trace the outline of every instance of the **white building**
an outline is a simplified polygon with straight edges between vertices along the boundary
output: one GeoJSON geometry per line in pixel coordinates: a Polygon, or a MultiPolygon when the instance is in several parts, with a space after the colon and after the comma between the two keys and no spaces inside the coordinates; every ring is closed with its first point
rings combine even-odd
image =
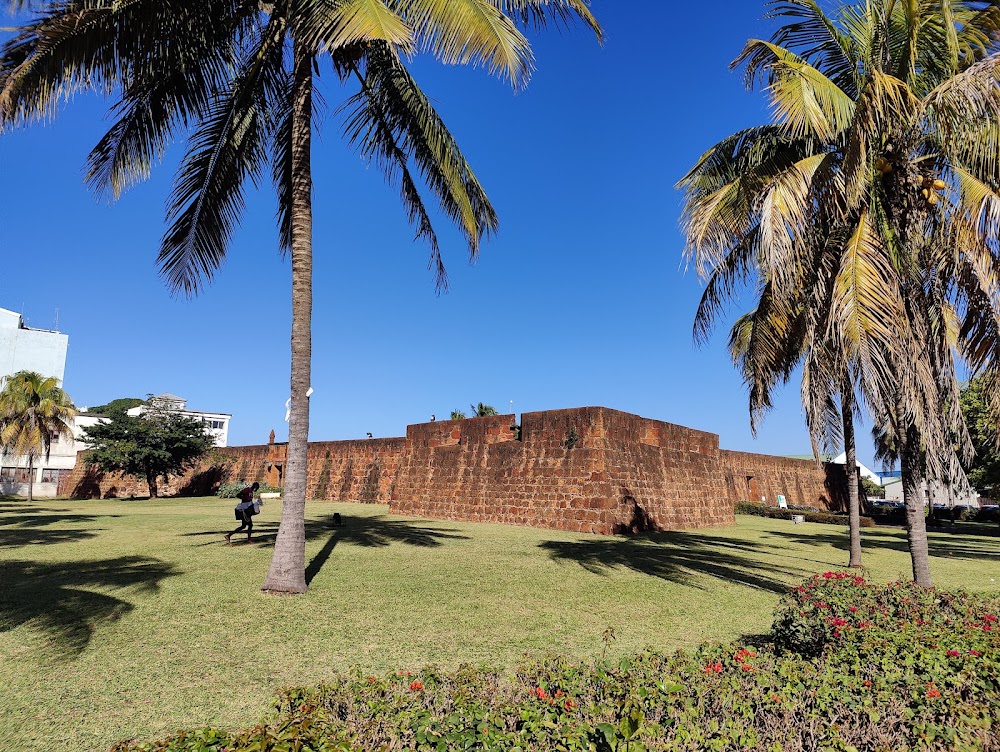
{"type": "MultiPolygon", "coordinates": [[[[9,376],[21,371],[35,371],[46,377],[55,377],[61,384],[64,378],[68,339],[68,335],[53,331],[28,327],[20,314],[0,308],[0,387],[9,376]]],[[[74,441],[54,438],[48,460],[43,457],[37,458],[34,469],[35,494],[39,496],[55,496],[60,475],[74,467],[77,449],[74,441]]],[[[28,483],[27,457],[7,455],[0,451],[0,494],[26,494],[28,483]]],[[[79,436],[78,429],[74,428],[74,434],[79,436]]]]}
{"type": "MultiPolygon", "coordinates": [[[[881,485],[881,476],[874,472],[859,461],[856,461],[857,468],[859,473],[862,478],[866,478],[876,484],[881,485]]],[[[843,452],[829,461],[833,464],[837,464],[846,465],[846,452],[843,452]]]]}
{"type": "MultiPolygon", "coordinates": [[[[190,410],[186,407],[187,401],[183,398],[168,393],[152,397],[148,400],[160,408],[205,422],[208,434],[213,437],[216,447],[227,447],[229,424],[233,415],[220,413],[190,410]]],[[[127,415],[138,416],[147,410],[148,406],[142,405],[128,410],[127,415]]]]}
{"type": "Polygon", "coordinates": [[[68,342],[68,335],[53,331],[28,327],[24,323],[21,315],[5,309],[0,308],[0,383],[13,374],[24,370],[35,371],[47,377],[54,377],[61,383],[64,378],[65,365],[68,342]]]}

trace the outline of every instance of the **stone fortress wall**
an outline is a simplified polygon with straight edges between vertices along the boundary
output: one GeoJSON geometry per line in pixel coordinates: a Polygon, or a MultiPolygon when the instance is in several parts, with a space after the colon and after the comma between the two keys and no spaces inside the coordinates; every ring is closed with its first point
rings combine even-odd
{"type": "MultiPolygon", "coordinates": [[[[780,493],[790,505],[837,510],[843,507],[847,480],[842,466],[720,449],[717,435],[601,407],[585,407],[523,414],[519,437],[513,428],[514,415],[431,422],[407,426],[406,437],[309,443],[307,499],[389,504],[391,513],[439,519],[493,522],[602,534],[696,528],[734,523],[734,502],[746,500],[775,502],[780,493]]],[[[215,448],[199,467],[161,487],[163,494],[206,495],[228,480],[261,480],[277,486],[282,484],[286,444],[215,448]]],[[[140,496],[148,493],[144,482],[86,470],[80,460],[71,475],[62,479],[59,493],[73,497],[140,496]]]]}

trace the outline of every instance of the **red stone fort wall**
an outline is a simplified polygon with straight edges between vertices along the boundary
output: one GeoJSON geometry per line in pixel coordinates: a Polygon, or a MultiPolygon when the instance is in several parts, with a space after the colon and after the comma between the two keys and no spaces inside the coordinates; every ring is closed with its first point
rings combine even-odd
{"type": "MultiPolygon", "coordinates": [[[[509,415],[409,425],[404,438],[309,443],[307,499],[389,503],[392,513],[440,519],[493,522],[597,533],[694,528],[734,523],[734,502],[747,500],[774,502],[780,493],[790,504],[837,510],[843,503],[836,466],[825,467],[813,462],[719,449],[719,436],[598,406],[523,414],[519,437],[509,415]]],[[[226,480],[260,480],[281,486],[286,444],[215,449],[197,469],[163,486],[163,494],[207,495],[226,480]]],[[[60,483],[60,493],[78,497],[146,495],[145,483],[85,470],[82,463],[60,483]]]]}

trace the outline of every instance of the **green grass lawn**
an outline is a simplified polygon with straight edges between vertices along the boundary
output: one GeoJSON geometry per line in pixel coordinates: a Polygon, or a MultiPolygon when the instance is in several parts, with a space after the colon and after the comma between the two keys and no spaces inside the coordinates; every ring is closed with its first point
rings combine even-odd
{"type": "MultiPolygon", "coordinates": [[[[510,665],[527,652],[557,651],[579,657],[599,653],[607,626],[618,636],[611,649],[621,653],[649,646],[666,651],[766,631],[779,593],[792,582],[845,563],[845,529],[742,516],[734,527],[625,539],[494,525],[419,520],[389,516],[386,507],[318,502],[309,505],[307,558],[311,589],[304,597],[276,597],[260,594],[280,513],[280,503],[269,503],[257,520],[258,543],[225,546],[221,533],[234,526],[231,501],[212,498],[157,501],[0,501],[0,750],[100,750],[120,737],[160,735],[176,727],[249,724],[265,713],[277,686],[316,683],[353,665],[373,674],[424,665],[492,662],[510,665]],[[336,510],[346,517],[346,526],[334,529],[329,522],[336,510]]],[[[932,534],[933,573],[939,586],[1000,590],[1000,540],[993,529],[964,526],[961,534],[932,534]]],[[[909,563],[901,530],[864,530],[865,555],[870,577],[886,580],[908,575],[909,563]]]]}

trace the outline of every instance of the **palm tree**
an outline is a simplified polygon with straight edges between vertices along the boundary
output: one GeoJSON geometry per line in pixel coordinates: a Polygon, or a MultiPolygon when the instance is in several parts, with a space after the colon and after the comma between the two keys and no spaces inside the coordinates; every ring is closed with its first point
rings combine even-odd
{"type": "Polygon", "coordinates": [[[745,67],[748,85],[767,84],[775,122],[739,132],[711,148],[679,183],[685,192],[686,252],[707,282],[695,329],[707,334],[721,310],[750,284],[757,299],[754,334],[761,342],[754,366],[763,373],[782,374],[793,337],[806,341],[810,391],[818,398],[805,401],[810,424],[821,424],[830,387],[850,374],[876,429],[894,431],[905,477],[909,545],[916,582],[931,585],[920,483],[924,474],[939,478],[970,445],[959,409],[956,358],[974,373],[996,373],[1000,354],[997,240],[1000,231],[1000,57],[996,54],[1000,20],[1000,0],[870,0],[846,4],[827,15],[815,0],[781,0],[769,15],[784,22],[769,41],[751,40],[733,65],[745,67]],[[801,305],[803,327],[793,326],[801,305]],[[840,354],[831,364],[824,356],[827,351],[840,354]]]}
{"type": "Polygon", "coordinates": [[[73,437],[70,423],[77,412],[70,398],[58,385],[58,380],[32,371],[20,371],[7,378],[0,393],[0,448],[5,453],[17,456],[25,456],[28,460],[28,500],[33,501],[34,463],[38,457],[49,458],[52,440],[57,437],[65,439],[73,437]]]}
{"type": "Polygon", "coordinates": [[[472,413],[473,417],[481,417],[494,416],[498,415],[498,411],[492,406],[481,402],[477,404],[470,404],[470,409],[472,413]]]}
{"type": "Polygon", "coordinates": [[[241,218],[247,181],[258,183],[269,166],[278,200],[279,246],[292,257],[291,391],[285,492],[281,523],[265,591],[305,592],[304,528],[311,352],[312,253],[312,192],[311,159],[315,89],[322,74],[356,89],[343,104],[346,140],[398,187],[407,216],[428,246],[439,289],[447,283],[431,209],[419,184],[422,180],[445,215],[459,226],[474,258],[483,238],[497,231],[497,215],[450,132],[408,71],[407,57],[426,50],[443,62],[480,64],[519,87],[527,83],[533,64],[530,42],[518,27],[582,20],[601,39],[601,31],[585,0],[197,0],[179,4],[154,0],[63,0],[43,3],[40,17],[21,28],[0,52],[0,128],[51,115],[60,99],[76,89],[116,94],[116,121],[90,154],[87,179],[96,190],[114,196],[145,176],[173,138],[193,127],[168,207],[169,226],[158,257],[162,273],[171,289],[192,296],[219,270],[228,250],[230,237],[241,218]]]}
{"type": "Polygon", "coordinates": [[[800,306],[790,322],[798,334],[788,337],[781,343],[787,347],[781,354],[784,361],[778,374],[769,368],[758,368],[756,360],[770,362],[767,337],[754,337],[754,327],[757,309],[738,318],[730,330],[728,346],[731,358],[749,390],[751,432],[756,436],[760,420],[772,406],[771,393],[777,382],[787,383],[798,367],[802,366],[802,397],[813,446],[813,453],[818,462],[822,451],[843,442],[848,495],[849,567],[862,568],[862,554],[860,524],[860,498],[857,477],[857,460],[854,422],[856,406],[853,380],[848,369],[843,366],[839,369],[840,379],[834,382],[822,378],[823,374],[837,372],[836,357],[828,348],[823,351],[825,362],[819,378],[812,378],[807,365],[813,362],[809,355],[809,343],[801,334],[805,327],[800,306]]]}

